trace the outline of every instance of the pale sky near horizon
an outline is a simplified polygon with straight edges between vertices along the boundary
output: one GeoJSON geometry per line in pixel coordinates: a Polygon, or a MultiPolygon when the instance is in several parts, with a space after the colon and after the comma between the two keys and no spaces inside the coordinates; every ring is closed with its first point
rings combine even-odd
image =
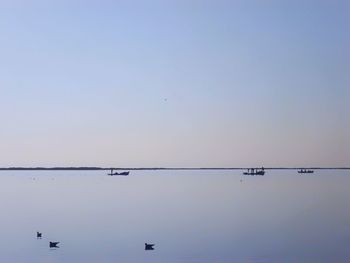
{"type": "Polygon", "coordinates": [[[1,0],[0,5],[0,166],[96,166],[173,167],[298,166],[350,166],[350,1],[333,0],[312,0],[184,1],[71,1],[1,0]]]}

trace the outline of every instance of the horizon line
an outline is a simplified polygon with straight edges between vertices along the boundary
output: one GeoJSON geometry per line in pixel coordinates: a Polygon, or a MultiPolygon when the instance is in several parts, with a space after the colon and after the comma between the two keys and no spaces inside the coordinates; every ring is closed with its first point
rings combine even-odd
{"type": "MultiPolygon", "coordinates": [[[[15,166],[13,167],[0,167],[0,171],[10,171],[10,170],[14,171],[23,170],[21,171],[29,170],[27,171],[34,170],[59,170],[63,171],[72,170],[72,171],[77,170],[86,171],[101,170],[161,170],[244,170],[253,168],[257,169],[262,167],[106,167],[84,166],[73,167],[69,166],[65,167],[66,166],[50,167],[25,167],[15,166]]],[[[293,167],[264,167],[265,170],[283,170],[308,169],[319,170],[326,169],[330,170],[333,169],[350,170],[350,167],[304,167],[297,166],[293,167]]]]}

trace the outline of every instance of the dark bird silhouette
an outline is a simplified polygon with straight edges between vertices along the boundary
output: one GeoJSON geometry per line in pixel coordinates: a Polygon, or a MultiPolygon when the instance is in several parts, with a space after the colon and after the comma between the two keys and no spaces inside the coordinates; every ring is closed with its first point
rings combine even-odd
{"type": "Polygon", "coordinates": [[[59,248],[58,244],[61,242],[49,242],[49,247],[52,248],[59,248]]]}
{"type": "Polygon", "coordinates": [[[41,239],[42,237],[42,233],[38,232],[37,233],[37,239],[41,239]]]}
{"type": "Polygon", "coordinates": [[[152,247],[156,244],[149,244],[145,243],[145,250],[154,250],[154,247],[152,247]]]}

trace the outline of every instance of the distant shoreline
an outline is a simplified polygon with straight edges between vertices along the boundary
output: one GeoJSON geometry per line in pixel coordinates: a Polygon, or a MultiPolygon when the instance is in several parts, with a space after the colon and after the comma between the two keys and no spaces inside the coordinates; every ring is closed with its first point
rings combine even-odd
{"type": "MultiPolygon", "coordinates": [[[[260,167],[233,167],[229,168],[219,167],[203,167],[205,168],[187,167],[178,168],[170,167],[165,167],[143,168],[121,167],[61,167],[9,167],[1,168],[0,166],[0,171],[85,171],[108,170],[112,170],[110,169],[117,170],[245,170],[249,168],[262,168],[260,167]]],[[[323,170],[350,170],[350,167],[265,167],[264,170],[293,170],[302,169],[323,170]]]]}

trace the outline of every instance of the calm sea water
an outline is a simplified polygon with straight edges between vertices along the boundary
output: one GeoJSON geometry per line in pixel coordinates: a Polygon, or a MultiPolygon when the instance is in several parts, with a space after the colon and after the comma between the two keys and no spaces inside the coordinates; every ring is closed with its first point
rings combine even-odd
{"type": "Polygon", "coordinates": [[[350,171],[323,170],[311,175],[300,175],[293,171],[268,171],[264,177],[243,176],[240,171],[132,171],[129,177],[110,177],[103,171],[86,172],[26,171],[0,172],[0,262],[47,263],[53,262],[90,263],[131,262],[136,263],[224,263],[247,262],[308,262],[350,262],[350,171]],[[154,251],[144,251],[144,242],[156,243],[154,251]],[[49,241],[60,241],[60,248],[53,250],[48,247],[49,241]],[[36,240],[36,230],[44,233],[41,240],[36,240]]]}

